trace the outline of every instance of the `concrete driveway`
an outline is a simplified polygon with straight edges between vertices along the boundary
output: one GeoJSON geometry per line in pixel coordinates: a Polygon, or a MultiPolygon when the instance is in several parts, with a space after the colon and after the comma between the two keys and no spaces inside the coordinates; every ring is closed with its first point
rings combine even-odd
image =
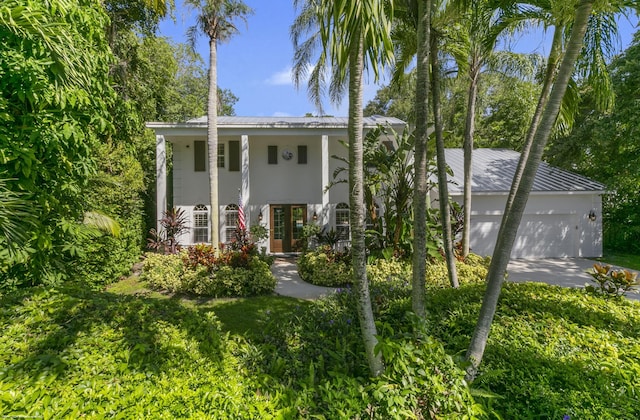
{"type": "MultiPolygon", "coordinates": [[[[576,287],[583,288],[585,284],[592,284],[591,277],[585,272],[592,267],[597,261],[581,258],[567,258],[567,259],[513,260],[509,264],[507,270],[509,274],[506,280],[514,282],[524,282],[528,281],[541,282],[566,287],[576,287]]],[[[628,293],[627,296],[631,299],[640,301],[640,293],[628,293]]]]}

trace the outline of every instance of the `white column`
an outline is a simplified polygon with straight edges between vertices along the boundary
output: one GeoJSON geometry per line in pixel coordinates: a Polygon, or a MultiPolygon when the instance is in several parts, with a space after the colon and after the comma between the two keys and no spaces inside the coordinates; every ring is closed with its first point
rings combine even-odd
{"type": "Polygon", "coordinates": [[[160,231],[160,221],[163,217],[163,213],[167,210],[167,181],[166,148],[165,139],[163,135],[156,135],[156,213],[156,228],[159,233],[160,231]]]}
{"type": "Polygon", "coordinates": [[[330,182],[329,159],[329,148],[328,135],[322,135],[321,144],[322,148],[322,206],[321,217],[322,225],[325,225],[329,223],[329,212],[328,208],[329,202],[329,191],[326,189],[330,182]]]}
{"type": "MultiPolygon", "coordinates": [[[[250,189],[249,158],[249,139],[248,135],[242,135],[241,138],[241,191],[243,203],[245,209],[249,209],[247,205],[250,201],[250,189]]],[[[246,214],[247,226],[248,228],[250,225],[250,214],[246,214]]]]}

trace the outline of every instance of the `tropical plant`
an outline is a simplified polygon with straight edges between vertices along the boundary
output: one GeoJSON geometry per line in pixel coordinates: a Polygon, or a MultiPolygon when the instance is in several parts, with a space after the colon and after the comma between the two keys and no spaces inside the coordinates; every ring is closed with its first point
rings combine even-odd
{"type": "Polygon", "coordinates": [[[165,254],[175,254],[179,252],[181,248],[178,240],[181,235],[189,230],[188,223],[188,218],[184,210],[175,207],[170,210],[164,212],[162,219],[160,221],[161,230],[151,229],[149,233],[150,235],[147,241],[148,248],[165,254]]]}
{"type": "Polygon", "coordinates": [[[325,72],[329,69],[331,73],[330,96],[334,102],[339,102],[348,86],[349,110],[348,135],[349,143],[349,198],[352,260],[355,287],[357,291],[359,320],[371,375],[378,376],[383,368],[380,356],[375,354],[376,330],[371,305],[366,269],[364,186],[363,157],[363,72],[366,65],[378,80],[380,64],[389,64],[393,57],[390,35],[390,19],[393,2],[381,0],[370,0],[359,2],[333,2],[328,0],[314,1],[294,1],[295,6],[302,4],[300,13],[295,20],[291,31],[295,49],[294,66],[294,81],[297,86],[307,73],[317,47],[321,47],[320,52],[309,78],[309,95],[321,111],[322,105],[321,96],[325,83],[325,72]],[[305,35],[310,35],[306,41],[300,42],[305,35]]]}
{"type": "Polygon", "coordinates": [[[603,296],[607,298],[615,297],[619,298],[640,285],[637,272],[633,272],[625,269],[615,270],[610,265],[606,265],[595,263],[592,268],[586,271],[593,279],[596,285],[586,285],[585,290],[590,293],[603,296]]]}
{"type": "Polygon", "coordinates": [[[217,173],[218,145],[217,120],[218,114],[217,63],[217,43],[226,41],[238,32],[233,20],[239,19],[246,21],[247,15],[252,14],[252,9],[240,0],[186,0],[185,4],[197,10],[196,24],[188,29],[187,36],[192,46],[195,46],[196,38],[201,31],[209,38],[209,86],[207,106],[207,138],[209,178],[210,209],[211,243],[214,247],[218,247],[219,237],[218,172],[217,173]]]}

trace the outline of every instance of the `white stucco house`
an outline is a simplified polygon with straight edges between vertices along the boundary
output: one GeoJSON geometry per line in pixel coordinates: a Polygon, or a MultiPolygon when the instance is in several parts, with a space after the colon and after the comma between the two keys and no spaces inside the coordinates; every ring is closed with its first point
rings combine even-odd
{"type": "MultiPolygon", "coordinates": [[[[218,130],[219,222],[220,242],[230,242],[236,228],[240,194],[247,226],[261,224],[269,230],[269,239],[262,243],[270,253],[296,252],[304,224],[313,221],[348,237],[349,201],[347,184],[338,184],[329,189],[324,188],[332,181],[333,172],[342,165],[332,155],[347,156],[347,151],[340,141],[347,141],[347,118],[322,117],[218,117],[218,130]]],[[[602,253],[601,200],[603,186],[587,179],[543,164],[540,170],[511,257],[518,258],[598,256],[602,253]]],[[[182,245],[208,241],[210,231],[208,173],[206,142],[207,121],[205,117],[183,123],[148,123],[147,127],[155,131],[157,160],[157,215],[167,209],[168,185],[172,185],[173,206],[183,209],[188,217],[190,230],[178,239],[182,245]],[[172,143],[173,167],[171,184],[167,183],[166,142],[172,143]]],[[[478,149],[474,156],[473,203],[471,247],[477,254],[488,255],[492,252],[514,169],[519,155],[512,151],[478,149]]],[[[462,201],[462,150],[447,150],[447,160],[454,172],[450,185],[451,198],[462,201]]],[[[364,118],[365,131],[381,125],[389,126],[399,133],[405,128],[405,122],[394,118],[374,116],[364,118]]]]}

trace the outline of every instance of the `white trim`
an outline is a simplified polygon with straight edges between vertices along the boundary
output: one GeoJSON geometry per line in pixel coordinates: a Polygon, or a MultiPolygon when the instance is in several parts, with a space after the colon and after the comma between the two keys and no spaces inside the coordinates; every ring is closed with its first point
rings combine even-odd
{"type": "Polygon", "coordinates": [[[160,232],[161,226],[160,221],[163,217],[163,213],[167,210],[167,180],[166,157],[166,143],[163,135],[156,135],[156,213],[156,226],[157,232],[160,232]]]}

